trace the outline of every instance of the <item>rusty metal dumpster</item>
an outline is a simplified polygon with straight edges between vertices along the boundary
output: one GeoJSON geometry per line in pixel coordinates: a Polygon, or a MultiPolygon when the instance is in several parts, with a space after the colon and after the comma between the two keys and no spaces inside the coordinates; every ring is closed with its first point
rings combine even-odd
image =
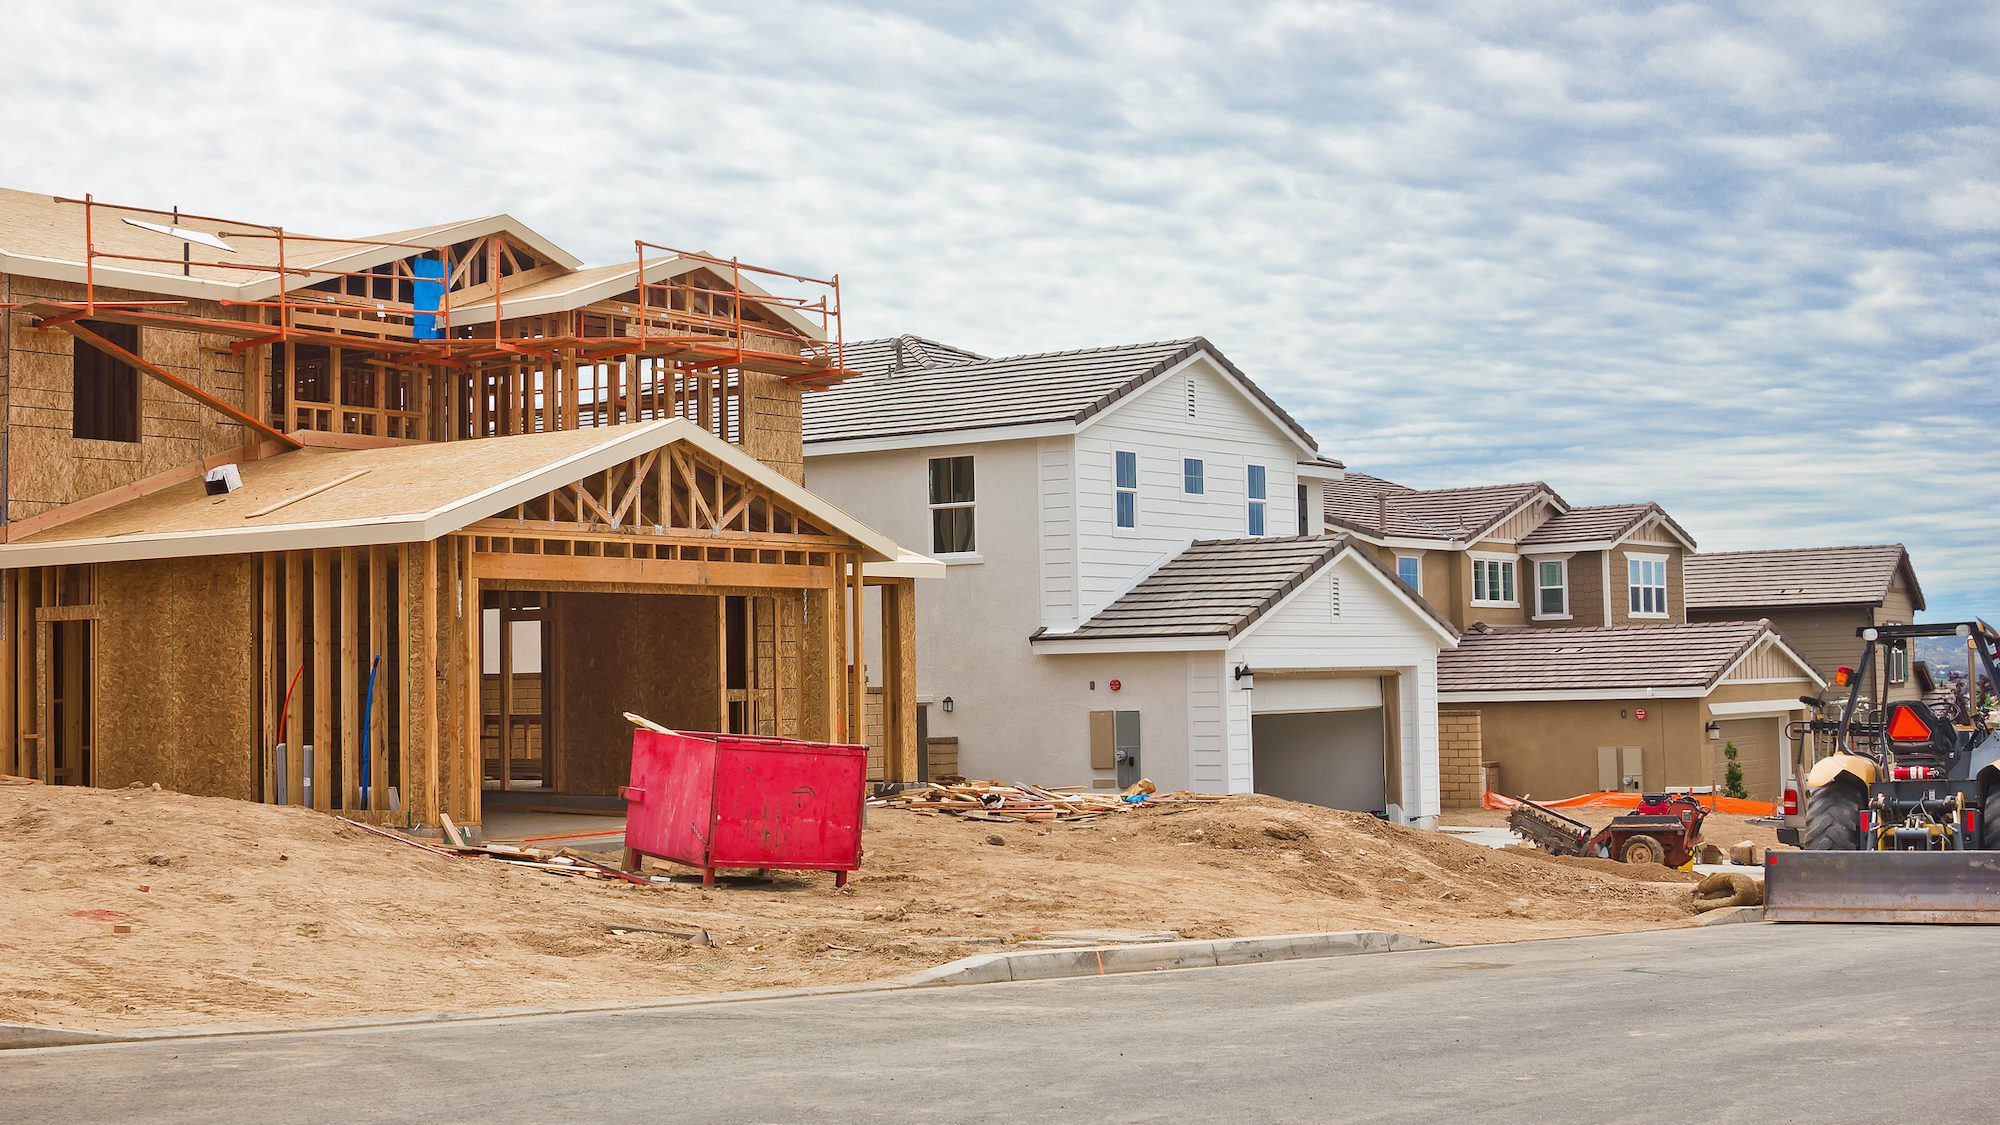
{"type": "Polygon", "coordinates": [[[847,872],[859,868],[867,757],[865,747],[752,736],[635,730],[630,784],[620,789],[627,804],[625,868],[636,871],[644,855],[701,869],[705,886],[712,886],[717,868],[834,870],[837,886],[845,884],[847,872]]]}

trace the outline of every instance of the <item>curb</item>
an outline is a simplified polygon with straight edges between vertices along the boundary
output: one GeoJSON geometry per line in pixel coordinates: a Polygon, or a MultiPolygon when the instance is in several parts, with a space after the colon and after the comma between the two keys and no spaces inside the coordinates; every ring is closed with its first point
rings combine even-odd
{"type": "Polygon", "coordinates": [[[467,1013],[436,1013],[347,1019],[284,1025],[173,1026],[123,1031],[93,1031],[29,1025],[0,1025],[0,1051],[15,1049],[132,1045],[171,1040],[406,1028],[539,1017],[654,1011],[722,1004],[901,991],[919,988],[1232,965],[1440,947],[1439,943],[1382,930],[1021,951],[970,956],[903,978],[798,989],[777,989],[571,1005],[519,1007],[467,1013]]]}
{"type": "Polygon", "coordinates": [[[1439,943],[1386,931],[1358,931],[1298,934],[1264,937],[1151,943],[1142,945],[1111,945],[1064,949],[1014,951],[970,956],[900,979],[906,987],[979,984],[1211,967],[1422,949],[1439,947],[1439,943]]]}
{"type": "Polygon", "coordinates": [[[1738,906],[1710,911],[1699,916],[1696,921],[1697,926],[1710,926],[1740,923],[1763,922],[1765,914],[1763,906],[1738,906]]]}

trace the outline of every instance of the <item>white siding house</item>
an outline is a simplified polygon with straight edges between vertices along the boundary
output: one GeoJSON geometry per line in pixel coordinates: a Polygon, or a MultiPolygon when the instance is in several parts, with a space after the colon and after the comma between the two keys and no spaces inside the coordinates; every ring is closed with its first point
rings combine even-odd
{"type": "Polygon", "coordinates": [[[862,376],[806,400],[807,474],[815,491],[896,539],[923,545],[949,566],[946,581],[926,585],[918,601],[918,692],[931,738],[956,738],[960,773],[1112,788],[1141,773],[1164,789],[1272,793],[1426,822],[1437,813],[1436,658],[1457,636],[1425,603],[1349,540],[1324,537],[1319,485],[1341,473],[1292,419],[1203,339],[991,360],[908,337],[849,346],[847,364],[862,376]],[[1092,741],[1093,712],[1126,712],[1126,750],[1092,741]]]}

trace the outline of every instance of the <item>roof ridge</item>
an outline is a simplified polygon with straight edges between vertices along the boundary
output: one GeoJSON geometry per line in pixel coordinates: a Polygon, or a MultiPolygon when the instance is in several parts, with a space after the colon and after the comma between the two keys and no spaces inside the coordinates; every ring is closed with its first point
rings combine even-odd
{"type": "Polygon", "coordinates": [[[993,363],[1114,352],[1131,351],[1172,345],[1185,346],[1201,341],[1200,337],[1187,338],[1085,348],[1067,349],[984,357],[976,362],[993,363]]]}
{"type": "Polygon", "coordinates": [[[1725,551],[1695,552],[1690,558],[1712,558],[1728,556],[1822,553],[1833,551],[1849,551],[1898,549],[1907,554],[1907,547],[1901,543],[1885,543],[1881,544],[1855,544],[1831,546],[1765,548],[1725,551]]]}

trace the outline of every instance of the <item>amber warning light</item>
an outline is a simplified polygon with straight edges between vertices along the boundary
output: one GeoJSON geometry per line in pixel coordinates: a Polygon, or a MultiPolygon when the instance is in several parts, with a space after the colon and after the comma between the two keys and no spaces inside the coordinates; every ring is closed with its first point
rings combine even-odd
{"type": "Polygon", "coordinates": [[[1836,669],[1834,682],[1836,686],[1845,687],[1851,684],[1853,676],[1853,668],[1843,666],[1836,669]]]}

